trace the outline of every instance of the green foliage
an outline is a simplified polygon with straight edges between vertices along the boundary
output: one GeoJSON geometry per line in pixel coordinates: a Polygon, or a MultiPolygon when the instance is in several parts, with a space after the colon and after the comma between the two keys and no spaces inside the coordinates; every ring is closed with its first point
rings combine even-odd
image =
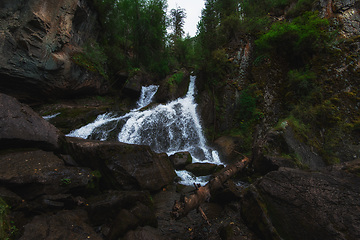
{"type": "Polygon", "coordinates": [[[186,17],[186,13],[185,9],[178,7],[175,9],[171,9],[170,14],[170,26],[171,26],[173,30],[173,34],[172,36],[174,42],[177,39],[181,39],[184,33],[183,27],[185,22],[184,20],[186,17]]]}
{"type": "Polygon", "coordinates": [[[311,10],[315,1],[316,0],[298,0],[294,6],[287,12],[286,16],[290,18],[296,17],[299,16],[304,13],[311,10]]]}
{"type": "Polygon", "coordinates": [[[267,54],[276,55],[280,55],[287,58],[292,62],[303,62],[310,56],[319,51],[327,45],[330,37],[326,29],[329,23],[326,19],[322,19],[318,17],[316,12],[306,12],[306,13],[290,22],[277,22],[272,25],[269,31],[268,31],[255,41],[256,47],[259,55],[267,54]]]}
{"type": "Polygon", "coordinates": [[[182,82],[184,75],[184,73],[182,72],[178,72],[174,74],[168,79],[168,84],[171,86],[175,85],[174,84],[178,85],[182,82]]]}
{"type": "Polygon", "coordinates": [[[304,100],[315,88],[316,84],[315,83],[316,77],[317,77],[315,73],[309,70],[305,70],[295,69],[294,70],[290,70],[288,73],[288,80],[286,88],[285,98],[287,103],[294,104],[304,100]]]}
{"type": "Polygon", "coordinates": [[[93,0],[100,14],[100,20],[103,26],[104,31],[101,37],[101,42],[104,48],[109,61],[109,67],[113,73],[123,70],[140,67],[160,75],[165,75],[168,71],[166,63],[167,54],[165,50],[166,18],[165,10],[166,4],[166,0],[93,0]]]}
{"type": "Polygon", "coordinates": [[[67,178],[62,178],[60,182],[60,185],[65,186],[66,186],[71,184],[71,179],[67,178]]]}
{"type": "Polygon", "coordinates": [[[13,237],[17,234],[18,230],[14,224],[14,222],[10,221],[9,215],[10,211],[10,207],[1,197],[0,199],[0,239],[8,240],[13,239],[13,237]]]}
{"type": "Polygon", "coordinates": [[[72,57],[73,61],[80,66],[84,67],[90,71],[97,72],[102,75],[105,79],[109,79],[105,69],[106,67],[107,57],[104,52],[103,48],[99,46],[99,45],[96,41],[92,40],[89,41],[89,42],[84,45],[83,50],[81,53],[74,54],[72,57]]]}
{"type": "Polygon", "coordinates": [[[181,38],[176,39],[173,44],[172,47],[171,52],[172,52],[171,56],[173,61],[172,64],[174,68],[179,68],[183,67],[188,68],[194,67],[195,61],[195,51],[194,38],[186,37],[185,39],[181,38]]]}

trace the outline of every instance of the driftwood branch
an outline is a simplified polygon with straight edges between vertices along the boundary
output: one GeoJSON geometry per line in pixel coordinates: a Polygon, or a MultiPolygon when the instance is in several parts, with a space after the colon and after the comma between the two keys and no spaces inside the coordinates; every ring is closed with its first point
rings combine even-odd
{"type": "Polygon", "coordinates": [[[243,170],[249,163],[250,160],[245,156],[243,159],[225,168],[215,177],[208,182],[205,186],[197,188],[194,194],[190,195],[189,197],[183,196],[181,197],[180,201],[175,201],[171,214],[172,218],[179,219],[187,215],[190,211],[194,209],[198,209],[202,203],[209,200],[212,194],[221,188],[224,182],[225,182],[233,176],[238,172],[243,170]]]}

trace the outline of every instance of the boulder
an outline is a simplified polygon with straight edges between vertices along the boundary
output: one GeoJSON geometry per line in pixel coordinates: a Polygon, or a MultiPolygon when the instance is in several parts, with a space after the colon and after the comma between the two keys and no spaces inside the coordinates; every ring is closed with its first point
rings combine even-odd
{"type": "Polygon", "coordinates": [[[360,197],[360,179],[359,175],[360,161],[353,163],[340,164],[314,172],[295,169],[281,168],[277,171],[270,172],[251,186],[244,195],[242,214],[245,220],[249,223],[263,235],[264,239],[272,239],[269,233],[277,232],[283,239],[343,239],[354,240],[360,238],[360,202],[358,201],[360,197]],[[277,231],[270,231],[274,226],[277,231]]]}
{"type": "Polygon", "coordinates": [[[188,152],[179,152],[174,154],[170,156],[169,157],[170,161],[172,162],[176,170],[181,170],[185,168],[185,166],[192,163],[192,157],[190,153],[188,152]]]}
{"type": "Polygon", "coordinates": [[[106,142],[86,140],[77,138],[67,138],[68,144],[68,148],[72,153],[74,158],[82,166],[87,166],[95,169],[99,169],[105,181],[115,189],[124,189],[128,190],[135,189],[141,189],[153,191],[159,190],[164,186],[172,183],[176,174],[172,165],[168,157],[165,153],[159,154],[152,151],[149,146],[134,145],[117,142],[106,142]]]}
{"type": "Polygon", "coordinates": [[[186,170],[192,173],[196,176],[204,176],[212,174],[217,170],[219,166],[215,164],[207,163],[193,163],[186,166],[185,169],[186,170]]]}
{"type": "Polygon", "coordinates": [[[55,150],[59,149],[64,136],[56,128],[41,117],[26,105],[20,103],[14,98],[0,93],[0,149],[8,148],[27,147],[33,147],[42,148],[50,150],[55,150]]]}
{"type": "Polygon", "coordinates": [[[20,240],[28,240],[51,239],[63,240],[78,239],[87,239],[102,240],[103,238],[98,235],[87,223],[87,218],[85,210],[70,211],[64,210],[66,211],[61,211],[53,215],[43,215],[35,216],[31,222],[24,226],[24,233],[20,240]]]}
{"type": "Polygon", "coordinates": [[[73,55],[82,51],[81,47],[92,39],[97,40],[99,24],[96,13],[88,1],[82,0],[65,0],[61,1],[51,0],[37,0],[19,1],[3,0],[0,4],[0,53],[0,91],[15,96],[19,99],[26,101],[36,101],[48,98],[61,97],[86,93],[101,93],[107,90],[102,76],[77,65],[72,60],[73,55]]]}
{"type": "Polygon", "coordinates": [[[157,227],[157,220],[154,212],[148,207],[138,202],[134,207],[128,210],[126,209],[122,209],[114,221],[110,230],[109,234],[108,239],[112,240],[116,240],[130,230],[134,230],[139,226],[148,226],[157,227]]]}
{"type": "Polygon", "coordinates": [[[129,208],[133,207],[136,203],[142,203],[142,204],[150,207],[152,206],[151,197],[149,193],[145,191],[108,191],[108,192],[88,199],[88,211],[89,217],[92,223],[96,225],[100,225],[106,223],[110,219],[114,219],[118,214],[119,209],[129,208]]]}
{"type": "Polygon", "coordinates": [[[181,97],[185,96],[188,90],[188,88],[190,80],[190,73],[183,69],[177,72],[174,72],[174,74],[169,76],[161,81],[159,88],[155,96],[154,97],[157,102],[164,103],[174,100],[181,97]],[[176,82],[174,79],[175,74],[182,74],[182,78],[180,82],[176,82]]]}
{"type": "Polygon", "coordinates": [[[242,152],[247,151],[243,148],[244,142],[243,138],[239,137],[227,136],[222,136],[220,137],[214,141],[214,143],[217,149],[221,155],[221,159],[226,161],[229,162],[234,162],[239,159],[243,158],[242,152]]]}
{"type": "Polygon", "coordinates": [[[40,150],[33,150],[35,151],[12,152],[4,153],[0,155],[0,181],[2,185],[7,186],[13,191],[23,198],[28,199],[32,199],[38,196],[45,194],[51,195],[68,192],[70,189],[86,187],[92,178],[91,170],[87,168],[70,167],[66,167],[63,161],[51,152],[47,152],[40,150]]]}
{"type": "Polygon", "coordinates": [[[158,230],[149,226],[145,226],[147,227],[139,227],[136,229],[128,232],[122,239],[125,240],[163,240],[168,239],[163,237],[162,236],[161,232],[158,230]]]}

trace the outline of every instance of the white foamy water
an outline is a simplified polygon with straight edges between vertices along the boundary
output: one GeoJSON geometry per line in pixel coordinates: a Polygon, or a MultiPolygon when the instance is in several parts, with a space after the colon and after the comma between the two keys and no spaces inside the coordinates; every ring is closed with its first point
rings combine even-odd
{"type": "MultiPolygon", "coordinates": [[[[68,136],[104,140],[108,140],[109,136],[116,137],[118,141],[131,144],[148,145],[156,152],[165,152],[169,155],[183,151],[189,151],[193,158],[193,162],[207,162],[221,164],[217,151],[214,150],[207,146],[205,138],[203,134],[199,118],[196,109],[197,105],[195,101],[195,77],[191,76],[190,81],[189,88],[185,97],[177,99],[166,104],[161,104],[149,109],[143,110],[141,109],[150,104],[159,86],[152,85],[147,87],[143,87],[140,98],[137,103],[137,108],[124,115],[120,116],[115,113],[100,114],[94,122],[80,128],[71,132],[68,136]]],[[[182,178],[191,179],[186,174],[181,172],[182,178]]]]}
{"type": "Polygon", "coordinates": [[[56,117],[57,116],[61,114],[62,113],[58,113],[50,115],[42,116],[45,120],[49,120],[56,117]]]}

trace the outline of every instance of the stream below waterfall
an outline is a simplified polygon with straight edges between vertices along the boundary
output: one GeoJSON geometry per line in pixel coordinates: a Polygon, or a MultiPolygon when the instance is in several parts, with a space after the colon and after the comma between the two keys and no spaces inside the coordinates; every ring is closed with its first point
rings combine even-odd
{"type": "MultiPolygon", "coordinates": [[[[98,116],[95,121],[71,132],[67,136],[105,141],[111,138],[115,138],[120,142],[150,146],[152,150],[159,153],[164,152],[171,155],[177,152],[181,152],[186,151],[190,153],[194,162],[205,162],[218,164],[222,164],[218,155],[217,151],[207,146],[198,115],[196,109],[197,105],[195,101],[195,77],[191,76],[187,95],[165,104],[155,105],[151,108],[152,99],[158,89],[157,85],[143,86],[140,98],[137,103],[137,107],[124,115],[120,115],[115,112],[106,113],[98,116]]],[[[194,183],[203,183],[208,180],[204,177],[196,178],[184,170],[182,171],[176,171],[181,180],[182,184],[190,185],[194,183]]]]}

